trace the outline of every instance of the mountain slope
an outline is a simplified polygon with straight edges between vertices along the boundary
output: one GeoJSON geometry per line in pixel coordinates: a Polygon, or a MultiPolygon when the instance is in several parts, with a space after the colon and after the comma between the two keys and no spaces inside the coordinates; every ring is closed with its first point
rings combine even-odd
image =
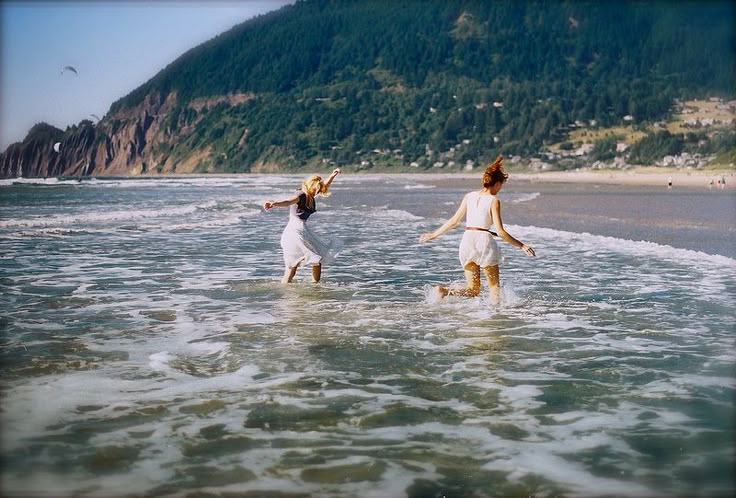
{"type": "MultiPolygon", "coordinates": [[[[187,52],[138,89],[114,103],[105,118],[95,126],[93,144],[46,174],[68,173],[90,163],[93,174],[268,171],[291,170],[326,162],[367,167],[378,164],[388,168],[413,164],[425,169],[437,163],[476,164],[499,152],[532,155],[551,142],[564,140],[575,121],[603,126],[622,123],[626,115],[638,123],[666,118],[676,98],[728,96],[734,92],[734,8],[729,2],[536,2],[340,0],[305,0],[247,22],[187,52]]],[[[13,174],[8,163],[9,149],[0,160],[3,175],[13,174]]],[[[21,172],[34,175],[34,166],[27,164],[21,172]]]]}

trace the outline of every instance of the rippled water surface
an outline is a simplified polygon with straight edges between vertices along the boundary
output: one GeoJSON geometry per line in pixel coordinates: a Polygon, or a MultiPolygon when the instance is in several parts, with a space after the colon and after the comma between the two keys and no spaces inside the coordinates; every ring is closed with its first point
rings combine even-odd
{"type": "MultiPolygon", "coordinates": [[[[318,234],[340,239],[344,250],[316,286],[302,268],[291,286],[281,286],[280,233],[287,221],[286,209],[263,213],[261,201],[291,195],[301,178],[268,176],[0,184],[0,248],[3,495],[106,496],[332,496],[336,497],[535,496],[730,496],[734,491],[734,307],[736,260],[628,238],[624,226],[620,238],[516,224],[507,217],[508,230],[537,249],[537,259],[502,243],[503,306],[490,308],[486,291],[478,299],[434,301],[429,285],[463,280],[456,253],[462,231],[457,229],[429,244],[418,244],[418,234],[435,228],[452,214],[463,192],[409,177],[339,177],[329,198],[318,200],[318,212],[308,222],[318,234]]],[[[546,193],[508,190],[501,192],[504,204],[512,208],[543,199],[546,193]]]]}

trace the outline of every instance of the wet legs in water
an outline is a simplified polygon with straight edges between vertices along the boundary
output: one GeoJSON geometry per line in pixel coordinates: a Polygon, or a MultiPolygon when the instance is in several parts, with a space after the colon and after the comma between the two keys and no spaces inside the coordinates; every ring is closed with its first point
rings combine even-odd
{"type": "MultiPolygon", "coordinates": [[[[466,297],[475,297],[479,295],[481,288],[480,266],[475,263],[471,262],[464,267],[467,286],[463,288],[453,288],[445,286],[437,286],[436,288],[443,298],[448,295],[454,295],[466,297]]],[[[500,303],[500,282],[498,265],[484,267],[483,269],[490,288],[491,298],[492,304],[496,305],[500,303]]]]}
{"type": "Polygon", "coordinates": [[[484,267],[484,272],[489,285],[490,291],[490,295],[491,303],[496,306],[500,304],[501,298],[500,280],[499,273],[499,269],[498,265],[484,267]]]}
{"type": "MultiPolygon", "coordinates": [[[[298,265],[286,268],[284,275],[281,282],[284,284],[289,284],[293,279],[295,275],[298,268],[298,265]]],[[[321,278],[321,264],[317,264],[312,266],[312,272],[313,282],[318,283],[321,278]]]]}
{"type": "Polygon", "coordinates": [[[292,267],[286,267],[285,272],[281,282],[283,283],[281,284],[290,284],[293,279],[296,273],[298,266],[297,264],[296,266],[292,267]]]}

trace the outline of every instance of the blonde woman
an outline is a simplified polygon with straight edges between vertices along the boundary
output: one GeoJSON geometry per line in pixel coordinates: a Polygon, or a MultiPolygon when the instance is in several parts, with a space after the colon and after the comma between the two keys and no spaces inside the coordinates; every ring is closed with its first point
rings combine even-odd
{"type": "Polygon", "coordinates": [[[460,262],[465,271],[467,286],[463,288],[440,286],[435,287],[441,296],[454,295],[469,297],[475,297],[480,293],[481,285],[480,270],[484,270],[491,292],[491,299],[494,304],[500,303],[499,256],[501,255],[493,236],[499,237],[522,250],[529,256],[535,256],[535,250],[515,238],[505,230],[501,216],[501,202],[496,196],[509,176],[503,169],[503,156],[498,156],[495,161],[488,166],[482,177],[482,189],[465,195],[459,208],[451,218],[435,231],[423,234],[419,240],[423,242],[433,240],[459,224],[463,217],[466,217],[466,226],[459,250],[460,262]],[[495,231],[490,230],[495,226],[495,231]]]}
{"type": "Polygon", "coordinates": [[[285,266],[285,272],[281,283],[288,284],[293,280],[299,264],[312,265],[312,276],[315,283],[321,281],[322,261],[334,256],[332,245],[321,240],[307,226],[307,218],[316,211],[315,197],[319,195],[328,197],[330,185],[341,170],[336,168],[325,182],[319,175],[312,175],[304,181],[298,194],[291,198],[280,201],[266,201],[263,206],[267,211],[275,207],[289,207],[289,221],[281,236],[281,244],[285,266]]]}

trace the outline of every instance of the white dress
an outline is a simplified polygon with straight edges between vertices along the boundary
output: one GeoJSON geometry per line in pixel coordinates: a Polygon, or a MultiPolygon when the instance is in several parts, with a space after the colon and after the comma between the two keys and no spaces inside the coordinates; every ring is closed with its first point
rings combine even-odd
{"type": "Polygon", "coordinates": [[[315,206],[310,207],[306,206],[306,195],[302,193],[298,203],[290,205],[289,214],[289,221],[284,230],[281,237],[281,245],[286,268],[292,268],[302,263],[309,265],[315,265],[330,261],[337,255],[337,247],[333,241],[325,242],[312,232],[307,225],[307,218],[316,211],[315,206]]]}
{"type": "Polygon", "coordinates": [[[466,218],[466,227],[476,227],[484,230],[465,230],[459,249],[460,264],[464,267],[470,262],[478,264],[481,268],[498,265],[500,257],[500,251],[492,235],[489,231],[494,229],[491,214],[491,205],[496,196],[476,191],[468,194],[466,198],[467,213],[466,218]]]}

